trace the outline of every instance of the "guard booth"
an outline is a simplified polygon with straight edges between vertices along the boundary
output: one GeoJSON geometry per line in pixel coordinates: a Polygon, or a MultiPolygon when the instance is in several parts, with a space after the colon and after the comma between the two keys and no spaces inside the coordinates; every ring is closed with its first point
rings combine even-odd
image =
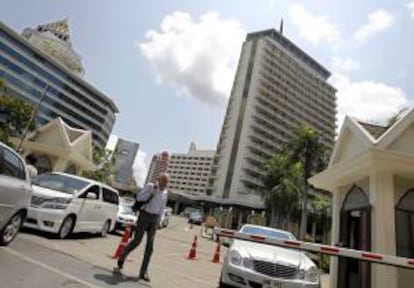
{"type": "MultiPolygon", "coordinates": [[[[346,117],[333,151],[328,168],[319,174],[309,179],[310,183],[316,187],[330,191],[333,195],[332,232],[332,245],[403,257],[414,258],[414,111],[412,110],[390,127],[384,127],[361,122],[351,117],[346,117]]],[[[414,270],[393,267],[370,263],[354,259],[331,257],[331,287],[346,288],[405,288],[414,287],[414,270]]]]}

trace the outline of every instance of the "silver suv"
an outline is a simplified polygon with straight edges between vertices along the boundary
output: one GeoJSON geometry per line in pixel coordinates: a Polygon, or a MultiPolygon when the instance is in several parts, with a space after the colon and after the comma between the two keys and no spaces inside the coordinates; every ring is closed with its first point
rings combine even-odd
{"type": "Polygon", "coordinates": [[[21,227],[27,214],[31,199],[32,191],[30,180],[25,163],[22,159],[19,154],[12,149],[0,141],[0,245],[7,245],[15,238],[21,227]]]}

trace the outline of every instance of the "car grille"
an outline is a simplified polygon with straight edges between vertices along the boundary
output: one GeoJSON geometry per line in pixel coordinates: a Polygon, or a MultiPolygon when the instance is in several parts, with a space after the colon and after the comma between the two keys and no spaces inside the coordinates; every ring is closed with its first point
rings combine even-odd
{"type": "Polygon", "coordinates": [[[35,195],[32,195],[31,202],[31,206],[34,207],[40,207],[43,203],[49,199],[51,198],[47,198],[35,195]]]}
{"type": "Polygon", "coordinates": [[[254,260],[253,262],[254,268],[254,270],[260,273],[271,277],[289,279],[294,278],[297,273],[297,267],[295,266],[287,266],[279,263],[275,263],[257,260],[254,260]]]}

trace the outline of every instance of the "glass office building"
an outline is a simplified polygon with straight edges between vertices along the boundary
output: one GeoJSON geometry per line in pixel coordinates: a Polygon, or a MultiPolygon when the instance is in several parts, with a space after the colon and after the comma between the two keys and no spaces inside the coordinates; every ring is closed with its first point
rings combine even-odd
{"type": "Polygon", "coordinates": [[[36,120],[38,124],[44,124],[57,117],[61,117],[65,122],[71,126],[92,131],[93,145],[98,148],[104,148],[111,133],[115,120],[115,115],[118,111],[117,107],[112,100],[82,79],[82,75],[61,61],[53,48],[54,42],[62,46],[57,49],[71,49],[71,44],[67,44],[68,36],[60,30],[54,30],[53,26],[47,25],[56,25],[65,27],[68,23],[60,21],[55,23],[40,26],[31,31],[44,36],[47,41],[43,41],[44,47],[52,47],[52,49],[43,49],[25,37],[18,34],[0,21],[0,78],[5,80],[9,93],[13,97],[24,99],[35,105],[39,102],[41,96],[45,91],[45,95],[39,109],[36,120]]]}

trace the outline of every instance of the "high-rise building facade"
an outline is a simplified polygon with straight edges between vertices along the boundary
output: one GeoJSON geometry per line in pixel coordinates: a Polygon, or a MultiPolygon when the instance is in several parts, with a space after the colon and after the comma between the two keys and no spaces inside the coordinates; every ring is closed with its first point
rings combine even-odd
{"type": "Polygon", "coordinates": [[[191,143],[188,153],[172,153],[167,170],[171,178],[170,180],[169,189],[173,192],[181,192],[193,194],[205,194],[207,187],[213,161],[215,154],[215,150],[197,150],[196,145],[191,143]]]}
{"type": "Polygon", "coordinates": [[[113,156],[115,160],[114,165],[115,174],[113,186],[116,188],[124,190],[128,190],[136,186],[135,178],[134,180],[133,165],[139,148],[139,144],[132,141],[130,141],[120,138],[119,137],[113,153],[113,156]]]}
{"type": "Polygon", "coordinates": [[[170,160],[170,156],[168,152],[164,151],[164,152],[157,154],[154,155],[151,161],[150,166],[148,170],[148,172],[145,183],[155,182],[158,180],[159,176],[167,172],[168,166],[170,160]]]}
{"type": "Polygon", "coordinates": [[[261,179],[264,174],[263,165],[268,160],[286,144],[296,128],[302,124],[308,124],[320,133],[322,142],[332,147],[335,136],[336,104],[335,89],[326,82],[331,73],[276,30],[272,29],[248,34],[243,46],[217,149],[208,193],[220,198],[237,199],[246,203],[263,203],[261,192],[263,187],[261,179]]]}
{"type": "Polygon", "coordinates": [[[104,148],[111,133],[115,120],[115,114],[118,113],[118,108],[112,100],[87,82],[82,78],[84,71],[79,57],[73,49],[70,39],[68,21],[64,20],[44,25],[40,25],[34,29],[30,28],[24,30],[21,36],[0,21],[0,78],[5,80],[9,94],[13,97],[24,99],[35,106],[44,95],[36,120],[40,124],[44,124],[57,117],[61,117],[66,123],[73,127],[91,131],[93,139],[93,146],[100,148],[104,148]]]}

